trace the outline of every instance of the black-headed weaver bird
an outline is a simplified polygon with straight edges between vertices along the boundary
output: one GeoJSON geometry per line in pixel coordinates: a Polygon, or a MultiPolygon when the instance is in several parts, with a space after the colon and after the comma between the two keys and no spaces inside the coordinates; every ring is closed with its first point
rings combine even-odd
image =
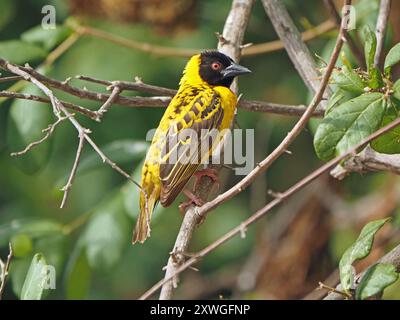
{"type": "Polygon", "coordinates": [[[154,135],[142,169],[140,200],[140,211],[136,225],[133,243],[139,242],[143,243],[150,235],[150,222],[153,211],[158,202],[165,207],[169,206],[179,194],[204,160],[208,159],[215,148],[215,144],[208,149],[196,147],[194,153],[189,154],[190,160],[198,159],[195,161],[181,161],[181,155],[186,153],[188,146],[196,142],[199,146],[203,137],[199,132],[215,129],[221,131],[229,128],[233,120],[237,103],[237,96],[229,89],[236,76],[250,72],[250,70],[237,64],[229,56],[217,51],[205,51],[190,58],[184,70],[178,91],[171,101],[164,114],[154,135]],[[198,135],[180,135],[186,129],[190,129],[198,135]],[[170,161],[173,155],[180,154],[175,161],[170,161]]]}

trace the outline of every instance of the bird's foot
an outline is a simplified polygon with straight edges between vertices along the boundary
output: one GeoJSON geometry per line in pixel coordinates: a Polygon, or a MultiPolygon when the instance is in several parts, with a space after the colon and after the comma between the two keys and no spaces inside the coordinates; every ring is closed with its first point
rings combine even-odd
{"type": "Polygon", "coordinates": [[[212,181],[214,183],[216,183],[218,189],[219,187],[219,181],[218,174],[217,170],[210,168],[205,168],[194,173],[195,180],[194,185],[194,189],[193,187],[194,192],[196,192],[198,188],[198,186],[202,177],[205,176],[209,177],[212,181]]]}
{"type": "Polygon", "coordinates": [[[204,205],[205,201],[203,200],[198,196],[197,196],[189,190],[184,188],[183,193],[188,199],[187,201],[183,202],[179,205],[179,211],[183,214],[185,213],[186,209],[192,205],[200,206],[204,205]]]}

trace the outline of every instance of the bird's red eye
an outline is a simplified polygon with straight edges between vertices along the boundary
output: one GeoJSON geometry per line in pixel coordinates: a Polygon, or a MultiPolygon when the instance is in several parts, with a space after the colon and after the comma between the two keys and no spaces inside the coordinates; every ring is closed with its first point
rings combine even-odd
{"type": "Polygon", "coordinates": [[[213,62],[211,66],[213,70],[217,70],[221,69],[221,63],[217,62],[213,62]]]}

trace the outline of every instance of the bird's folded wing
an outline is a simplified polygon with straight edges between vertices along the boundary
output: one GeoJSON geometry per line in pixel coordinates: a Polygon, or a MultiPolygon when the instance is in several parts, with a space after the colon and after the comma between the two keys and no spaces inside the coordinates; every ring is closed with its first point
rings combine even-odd
{"type": "Polygon", "coordinates": [[[215,140],[211,141],[215,135],[222,121],[224,115],[224,111],[219,94],[214,91],[210,92],[203,92],[198,95],[186,106],[181,106],[182,113],[171,125],[168,130],[164,140],[164,144],[161,155],[160,176],[162,185],[160,199],[161,204],[164,206],[170,205],[181,191],[202,162],[209,157],[211,152],[215,146],[215,140]],[[207,148],[207,141],[210,146],[207,148]]]}

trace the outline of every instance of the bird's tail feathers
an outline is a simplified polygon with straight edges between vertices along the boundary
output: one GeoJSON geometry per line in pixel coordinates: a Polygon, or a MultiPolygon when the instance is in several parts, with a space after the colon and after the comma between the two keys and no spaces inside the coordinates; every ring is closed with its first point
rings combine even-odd
{"type": "Polygon", "coordinates": [[[152,190],[151,194],[146,194],[144,190],[140,192],[140,212],[136,224],[135,230],[132,241],[133,245],[137,242],[143,243],[150,235],[150,224],[152,215],[158,200],[158,196],[159,192],[156,188],[152,190]]]}

